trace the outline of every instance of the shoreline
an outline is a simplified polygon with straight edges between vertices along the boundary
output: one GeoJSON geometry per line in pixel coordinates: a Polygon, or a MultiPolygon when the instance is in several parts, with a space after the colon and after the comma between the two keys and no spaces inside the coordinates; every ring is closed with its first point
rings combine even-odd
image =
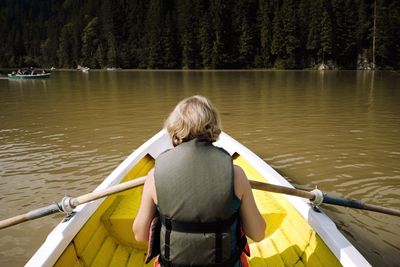
{"type": "MultiPolygon", "coordinates": [[[[239,69],[147,69],[133,68],[131,69],[119,69],[115,70],[99,69],[90,69],[89,72],[151,72],[266,72],[270,71],[287,72],[313,71],[324,72],[349,71],[363,71],[370,72],[377,71],[396,72],[400,72],[400,70],[388,69],[378,69],[374,70],[370,69],[330,69],[320,70],[315,68],[293,69],[283,69],[271,68],[239,69]]],[[[60,68],[52,70],[49,68],[44,68],[46,70],[48,70],[51,72],[82,72],[81,70],[73,68],[60,68]]],[[[18,69],[19,68],[0,68],[0,74],[7,74],[18,69]]],[[[43,68],[37,68],[35,69],[43,69],[43,68]]]]}

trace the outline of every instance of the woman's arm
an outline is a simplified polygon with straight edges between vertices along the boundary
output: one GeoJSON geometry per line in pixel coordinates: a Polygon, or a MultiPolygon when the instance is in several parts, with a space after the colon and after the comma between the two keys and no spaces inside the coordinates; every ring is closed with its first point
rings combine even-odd
{"type": "Polygon", "coordinates": [[[142,242],[147,242],[149,239],[149,231],[152,219],[156,216],[156,195],[154,177],[154,170],[152,169],[148,174],[144,185],[140,207],[132,227],[136,240],[142,242]]]}
{"type": "Polygon", "coordinates": [[[266,224],[257,207],[251,190],[251,187],[246,175],[241,167],[234,165],[234,183],[235,193],[237,197],[241,200],[241,205],[239,213],[244,232],[249,237],[253,240],[257,242],[262,240],[265,236],[265,232],[266,224]]]}

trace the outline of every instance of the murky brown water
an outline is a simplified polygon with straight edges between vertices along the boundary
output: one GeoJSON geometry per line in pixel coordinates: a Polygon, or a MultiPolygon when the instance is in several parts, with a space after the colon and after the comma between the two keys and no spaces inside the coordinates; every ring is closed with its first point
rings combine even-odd
{"type": "MultiPolygon", "coordinates": [[[[177,102],[184,97],[195,94],[202,94],[210,98],[221,112],[224,130],[263,158],[293,183],[310,187],[317,185],[321,189],[341,196],[359,199],[369,203],[400,209],[400,75],[392,72],[362,72],[272,71],[194,72],[147,71],[93,72],[88,74],[73,71],[69,72],[55,72],[49,80],[15,81],[0,78],[0,219],[4,219],[59,200],[66,194],[76,196],[91,191],[130,153],[159,130],[166,116],[177,102]]],[[[374,266],[400,266],[400,218],[391,216],[331,206],[325,209],[345,234],[374,266]]],[[[0,230],[0,266],[22,266],[46,238],[47,234],[60,221],[60,214],[0,230]]]]}

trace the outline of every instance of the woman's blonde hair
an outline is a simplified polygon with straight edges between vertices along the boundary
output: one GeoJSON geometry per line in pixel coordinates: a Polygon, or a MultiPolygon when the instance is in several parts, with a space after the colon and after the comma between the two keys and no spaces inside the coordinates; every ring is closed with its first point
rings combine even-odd
{"type": "Polygon", "coordinates": [[[172,140],[173,145],[176,146],[184,142],[186,142],[196,138],[213,142],[217,140],[221,131],[221,124],[219,115],[216,109],[206,97],[197,95],[186,98],[180,101],[172,112],[171,112],[164,125],[172,140]]]}

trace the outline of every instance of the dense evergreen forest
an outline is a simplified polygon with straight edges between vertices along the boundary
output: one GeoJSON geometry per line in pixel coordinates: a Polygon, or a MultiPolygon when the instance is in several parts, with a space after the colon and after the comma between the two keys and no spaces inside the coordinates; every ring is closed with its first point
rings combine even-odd
{"type": "Polygon", "coordinates": [[[75,68],[78,64],[94,68],[117,67],[126,68],[205,69],[238,68],[311,68],[323,63],[332,67],[351,69],[371,66],[374,57],[377,68],[400,69],[400,0],[209,0],[194,1],[184,0],[15,0],[0,0],[0,67],[5,68],[26,66],[75,68]]]}

